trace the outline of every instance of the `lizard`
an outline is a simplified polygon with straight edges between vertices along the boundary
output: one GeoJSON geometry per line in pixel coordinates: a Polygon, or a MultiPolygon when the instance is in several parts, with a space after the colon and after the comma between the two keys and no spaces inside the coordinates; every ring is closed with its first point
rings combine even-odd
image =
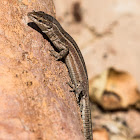
{"type": "Polygon", "coordinates": [[[27,15],[41,30],[44,34],[46,34],[49,39],[53,45],[58,51],[54,50],[50,50],[50,54],[55,57],[56,60],[61,60],[63,59],[65,63],[69,73],[70,79],[71,77],[71,82],[68,82],[69,86],[71,87],[73,92],[74,92],[81,112],[81,116],[83,124],[83,132],[85,139],[86,140],[93,140],[92,132],[92,128],[91,113],[89,99],[89,91],[88,76],[86,67],[84,59],[80,50],[73,38],[65,31],[57,20],[53,17],[52,16],[41,11],[36,12],[32,11],[27,14],[27,15]]]}

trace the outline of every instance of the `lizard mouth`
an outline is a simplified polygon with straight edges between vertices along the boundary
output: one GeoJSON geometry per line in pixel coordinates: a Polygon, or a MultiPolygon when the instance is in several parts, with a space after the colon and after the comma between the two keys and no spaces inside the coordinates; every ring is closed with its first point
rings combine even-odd
{"type": "Polygon", "coordinates": [[[33,21],[37,21],[37,19],[35,15],[34,16],[33,12],[30,12],[26,15],[33,21]]]}
{"type": "Polygon", "coordinates": [[[32,15],[29,14],[28,16],[29,18],[30,19],[35,22],[37,22],[38,21],[36,17],[32,15]]]}

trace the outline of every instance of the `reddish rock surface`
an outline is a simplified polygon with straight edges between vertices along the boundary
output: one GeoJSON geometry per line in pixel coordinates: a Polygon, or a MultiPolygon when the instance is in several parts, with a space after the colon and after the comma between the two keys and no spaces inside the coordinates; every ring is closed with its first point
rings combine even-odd
{"type": "Polygon", "coordinates": [[[38,32],[27,25],[29,21],[27,17],[27,13],[33,10],[40,11],[40,10],[55,16],[53,1],[49,0],[4,0],[0,2],[0,72],[0,139],[3,140],[9,139],[16,140],[26,140],[28,139],[33,140],[37,139],[58,140],[82,140],[84,139],[81,131],[82,125],[80,117],[79,110],[77,106],[74,94],[69,92],[70,88],[66,83],[70,80],[67,70],[66,66],[61,62],[55,61],[54,57],[50,56],[49,51],[52,47],[48,41],[44,39],[42,35],[38,32]]]}

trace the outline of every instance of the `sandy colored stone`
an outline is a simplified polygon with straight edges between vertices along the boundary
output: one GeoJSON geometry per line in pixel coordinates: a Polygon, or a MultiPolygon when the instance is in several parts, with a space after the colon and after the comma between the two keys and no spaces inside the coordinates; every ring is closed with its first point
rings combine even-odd
{"type": "Polygon", "coordinates": [[[27,25],[29,21],[30,22],[27,16],[27,13],[33,10],[38,11],[43,11],[54,16],[55,16],[55,11],[54,6],[52,0],[4,0],[0,2],[0,72],[0,109],[0,139],[25,140],[29,139],[34,140],[38,139],[57,140],[72,140],[82,140],[84,139],[81,131],[82,127],[82,123],[78,107],[75,98],[74,93],[69,93],[70,87],[65,83],[70,80],[66,66],[61,61],[57,61],[50,55],[49,50],[53,49],[48,41],[44,39],[42,35],[38,32],[27,25]]]}
{"type": "Polygon", "coordinates": [[[113,137],[112,135],[110,139],[113,140],[136,140],[134,139],[129,139],[125,137],[117,135],[113,135],[113,137]]]}
{"type": "Polygon", "coordinates": [[[107,131],[105,130],[107,129],[102,128],[101,129],[97,129],[93,131],[93,140],[109,140],[109,135],[107,131]]]}
{"type": "Polygon", "coordinates": [[[130,135],[135,138],[136,137],[137,139],[140,135],[140,112],[134,110],[130,110],[126,116],[125,120],[126,119],[127,126],[128,125],[131,132],[131,134],[130,135]]]}
{"type": "Polygon", "coordinates": [[[110,68],[106,71],[105,71],[100,75],[96,76],[93,80],[90,81],[90,95],[92,102],[95,102],[99,104],[105,109],[109,110],[116,109],[128,108],[133,105],[133,106],[136,105],[137,102],[140,101],[140,95],[138,91],[138,86],[134,78],[128,73],[110,68]]]}

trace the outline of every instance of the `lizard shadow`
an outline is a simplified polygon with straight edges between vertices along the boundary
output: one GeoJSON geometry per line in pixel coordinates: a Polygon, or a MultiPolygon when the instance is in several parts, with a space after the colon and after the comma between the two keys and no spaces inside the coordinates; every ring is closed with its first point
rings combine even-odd
{"type": "MultiPolygon", "coordinates": [[[[46,39],[51,44],[51,46],[53,46],[54,50],[57,52],[59,52],[59,51],[45,33],[42,32],[42,30],[38,27],[38,25],[33,22],[29,22],[27,25],[35,30],[38,32],[42,35],[44,39],[46,39]]],[[[62,58],[60,61],[62,61],[64,63],[64,59],[62,58]]],[[[59,60],[58,61],[59,61],[59,60]]]]}
{"type": "Polygon", "coordinates": [[[54,46],[50,40],[45,33],[41,32],[43,31],[38,27],[38,25],[33,22],[29,22],[27,25],[32,28],[38,32],[42,35],[44,39],[48,40],[50,43],[50,44],[54,46]]]}

